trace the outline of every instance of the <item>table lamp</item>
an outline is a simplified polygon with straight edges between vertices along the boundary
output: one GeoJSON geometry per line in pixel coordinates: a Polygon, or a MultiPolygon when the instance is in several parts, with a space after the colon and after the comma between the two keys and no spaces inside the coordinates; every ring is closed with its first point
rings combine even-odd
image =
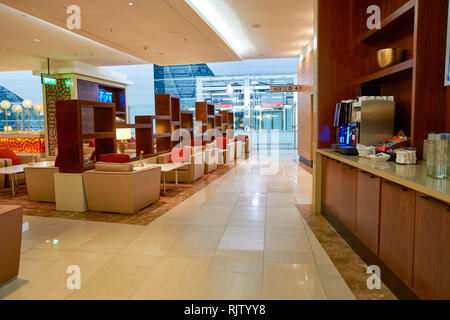
{"type": "Polygon", "coordinates": [[[8,126],[7,109],[9,109],[11,105],[9,101],[5,100],[1,101],[0,105],[5,111],[6,122],[6,126],[4,127],[4,131],[10,131],[6,129],[10,126],[8,126]]]}
{"type": "Polygon", "coordinates": [[[120,144],[119,149],[120,147],[120,153],[123,154],[125,153],[125,144],[126,140],[131,139],[131,128],[118,128],[120,129],[116,129],[116,139],[119,140],[120,140],[120,144]]]}
{"type": "Polygon", "coordinates": [[[28,129],[30,132],[31,128],[30,123],[30,119],[29,110],[33,105],[32,101],[28,99],[24,99],[26,100],[23,100],[22,105],[27,109],[28,123],[28,129]]]}
{"type": "Polygon", "coordinates": [[[41,122],[40,113],[43,112],[43,108],[44,109],[42,104],[37,103],[37,104],[34,105],[34,110],[38,113],[39,123],[39,131],[41,131],[41,122]]]}
{"type": "Polygon", "coordinates": [[[19,125],[19,113],[23,112],[22,111],[22,109],[21,105],[17,104],[16,104],[12,106],[12,111],[16,113],[17,115],[17,128],[18,132],[20,130],[19,125]]]}

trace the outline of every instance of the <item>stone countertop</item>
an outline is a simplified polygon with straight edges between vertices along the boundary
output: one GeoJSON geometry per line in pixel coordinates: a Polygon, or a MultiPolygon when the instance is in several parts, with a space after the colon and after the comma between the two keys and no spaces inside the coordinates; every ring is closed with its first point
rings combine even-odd
{"type": "Polygon", "coordinates": [[[437,179],[426,175],[426,166],[424,162],[420,162],[416,165],[401,165],[391,161],[383,162],[378,162],[366,158],[355,156],[349,156],[338,153],[331,149],[318,149],[317,153],[357,168],[372,174],[414,190],[443,201],[450,203],[450,180],[446,179],[437,179]]]}

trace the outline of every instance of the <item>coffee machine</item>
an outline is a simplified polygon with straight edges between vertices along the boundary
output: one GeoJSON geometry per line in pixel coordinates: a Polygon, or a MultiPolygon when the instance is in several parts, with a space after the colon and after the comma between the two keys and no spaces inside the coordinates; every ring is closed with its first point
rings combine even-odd
{"type": "Polygon", "coordinates": [[[334,126],[337,131],[337,141],[334,147],[338,152],[347,155],[358,155],[357,145],[362,144],[368,146],[375,146],[381,141],[388,139],[394,135],[395,115],[395,102],[393,97],[376,96],[368,97],[363,96],[355,100],[345,100],[337,103],[334,120],[334,126]]]}

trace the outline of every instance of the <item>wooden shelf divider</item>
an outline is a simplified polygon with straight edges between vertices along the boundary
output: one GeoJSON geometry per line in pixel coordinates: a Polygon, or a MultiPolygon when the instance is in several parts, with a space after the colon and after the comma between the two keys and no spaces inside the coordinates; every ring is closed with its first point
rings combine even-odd
{"type": "Polygon", "coordinates": [[[369,75],[363,77],[359,79],[359,84],[363,84],[381,79],[404,71],[411,70],[411,72],[414,65],[414,59],[410,59],[408,60],[384,69],[382,69],[369,75]]]}

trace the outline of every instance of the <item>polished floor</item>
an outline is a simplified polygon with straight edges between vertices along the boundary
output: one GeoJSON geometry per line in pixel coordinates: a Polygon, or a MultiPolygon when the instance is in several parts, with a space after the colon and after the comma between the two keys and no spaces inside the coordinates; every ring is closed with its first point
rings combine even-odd
{"type": "Polygon", "coordinates": [[[279,156],[273,156],[270,171],[261,154],[255,153],[249,159],[198,192],[147,226],[27,216],[24,217],[23,249],[19,277],[0,288],[0,298],[5,299],[355,299],[352,293],[302,216],[298,213],[295,204],[311,204],[311,176],[296,163],[294,152],[280,151],[279,156]],[[66,273],[68,267],[74,265],[79,266],[81,273],[81,289],[69,290],[66,284],[70,275],[66,273]]]}

